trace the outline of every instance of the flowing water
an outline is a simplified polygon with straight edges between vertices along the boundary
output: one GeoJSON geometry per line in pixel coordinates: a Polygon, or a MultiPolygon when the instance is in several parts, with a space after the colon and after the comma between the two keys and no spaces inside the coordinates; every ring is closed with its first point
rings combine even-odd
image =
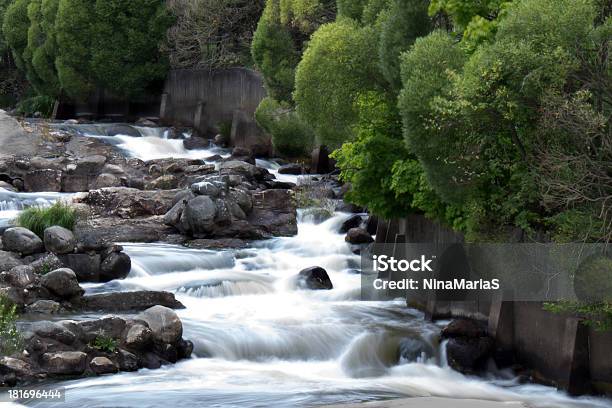
{"type": "Polygon", "coordinates": [[[45,192],[41,193],[19,193],[0,188],[0,229],[6,228],[12,224],[20,212],[29,207],[37,206],[38,207],[47,207],[59,200],[69,200],[72,194],[66,193],[45,192]]]}
{"type": "MultiPolygon", "coordinates": [[[[194,341],[194,358],[153,370],[144,369],[137,372],[62,382],[66,389],[66,407],[166,407],[171,406],[262,407],[311,406],[334,403],[363,401],[406,396],[431,396],[498,401],[522,401],[533,407],[607,407],[610,401],[592,398],[572,399],[550,387],[519,384],[509,372],[496,371],[484,378],[464,376],[444,365],[444,345],[439,344],[439,325],[426,322],[420,312],[407,308],[404,300],[386,301],[360,301],[359,256],[353,254],[337,229],[350,214],[337,213],[326,221],[316,224],[300,210],[297,236],[258,242],[245,250],[197,250],[166,244],[122,244],[132,259],[132,271],[126,279],[102,284],[84,284],[88,293],[148,289],[172,291],[187,308],[177,311],[184,325],[184,338],[194,341]],[[296,287],[296,275],[301,269],[315,265],[325,267],[335,287],[328,291],[301,290],[296,287]]],[[[275,164],[259,162],[272,168],[275,164]]]]}

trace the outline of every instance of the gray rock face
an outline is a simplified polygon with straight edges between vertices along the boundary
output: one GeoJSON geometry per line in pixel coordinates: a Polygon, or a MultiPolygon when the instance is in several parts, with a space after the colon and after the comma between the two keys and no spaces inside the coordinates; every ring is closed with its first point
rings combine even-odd
{"type": "Polygon", "coordinates": [[[362,217],[358,215],[353,215],[343,222],[340,228],[339,232],[342,233],[347,233],[350,229],[359,227],[361,225],[362,221],[362,217]]]}
{"type": "Polygon", "coordinates": [[[76,275],[78,280],[82,282],[98,282],[100,277],[100,265],[101,263],[99,254],[82,253],[60,255],[59,258],[64,265],[73,270],[76,275]]]}
{"type": "Polygon", "coordinates": [[[118,372],[118,367],[109,359],[105,357],[101,356],[100,357],[96,357],[92,359],[89,365],[91,369],[94,373],[98,375],[114,373],[118,372]]]}
{"type": "Polygon", "coordinates": [[[214,220],[216,212],[216,204],[207,196],[198,196],[188,202],[181,217],[181,226],[187,231],[189,231],[194,234],[207,233],[209,232],[214,224],[214,220]]]}
{"type": "Polygon", "coordinates": [[[116,176],[118,175],[107,173],[101,173],[96,179],[94,183],[93,188],[97,189],[109,187],[118,187],[122,185],[120,178],[116,176]]]}
{"type": "Polygon", "coordinates": [[[22,265],[22,261],[14,254],[10,252],[4,251],[0,251],[0,271],[7,271],[17,266],[22,265]]]}
{"type": "Polygon", "coordinates": [[[76,335],[69,330],[61,324],[48,321],[43,321],[39,322],[35,322],[30,329],[37,335],[43,338],[46,338],[58,341],[64,344],[69,345],[73,344],[76,339],[76,335]]]}
{"type": "Polygon", "coordinates": [[[76,241],[73,232],[60,226],[52,226],[44,230],[44,245],[47,250],[56,254],[66,254],[74,251],[76,241]]]}
{"type": "Polygon", "coordinates": [[[125,343],[127,347],[137,349],[142,349],[148,346],[152,339],[152,332],[149,328],[144,325],[140,324],[136,324],[128,330],[125,339],[125,343]]]}
{"type": "Polygon", "coordinates": [[[284,165],[278,168],[278,173],[281,174],[300,175],[304,173],[304,169],[303,169],[302,165],[301,165],[297,163],[293,163],[285,165],[284,165]]]}
{"type": "Polygon", "coordinates": [[[19,375],[24,376],[28,376],[32,371],[31,365],[24,361],[19,359],[8,357],[2,357],[0,360],[0,372],[4,371],[13,372],[19,375]]]}
{"type": "Polygon", "coordinates": [[[133,292],[116,292],[90,295],[82,297],[78,305],[81,309],[92,311],[138,311],[145,310],[155,305],[162,305],[171,308],[185,308],[182,304],[176,300],[174,294],[167,292],[143,291],[137,291],[133,292]]]}
{"type": "Polygon", "coordinates": [[[42,240],[35,234],[31,231],[22,227],[12,227],[4,231],[2,239],[3,245],[6,250],[19,253],[23,255],[31,255],[31,254],[43,252],[44,248],[42,240]]]}
{"type": "Polygon", "coordinates": [[[131,269],[131,259],[127,254],[120,252],[111,252],[102,262],[100,268],[100,281],[104,282],[116,279],[123,279],[127,277],[131,269]]]}
{"type": "Polygon", "coordinates": [[[314,266],[305,269],[299,272],[298,277],[298,287],[310,289],[315,290],[329,290],[333,289],[333,285],[326,270],[318,266],[314,266]]]}
{"type": "Polygon", "coordinates": [[[75,174],[80,175],[96,174],[100,172],[106,162],[106,157],[102,155],[92,155],[79,159],[76,165],[76,169],[74,171],[75,174]]]}
{"type": "Polygon", "coordinates": [[[158,342],[163,343],[175,344],[181,339],[183,330],[181,321],[173,310],[166,307],[157,305],[148,309],[139,315],[140,319],[145,321],[151,330],[153,339],[158,342]]]}
{"type": "Polygon", "coordinates": [[[35,192],[45,191],[52,192],[60,192],[62,189],[62,171],[51,169],[42,169],[40,170],[32,170],[25,174],[24,179],[24,187],[26,191],[35,192]]]}
{"type": "Polygon", "coordinates": [[[374,240],[373,237],[365,230],[361,228],[350,228],[345,238],[345,241],[351,244],[367,244],[375,241],[374,240]]]}
{"type": "Polygon", "coordinates": [[[191,190],[196,194],[201,195],[205,195],[213,197],[219,196],[220,192],[220,188],[213,183],[209,181],[202,181],[202,182],[191,184],[191,190]]]}
{"type": "Polygon", "coordinates": [[[48,353],[42,354],[42,365],[49,373],[59,375],[79,375],[85,372],[87,356],[85,353],[76,351],[64,351],[66,352],[48,353]]]}
{"type": "Polygon", "coordinates": [[[129,125],[125,124],[114,124],[106,129],[107,136],[111,136],[122,135],[134,137],[140,137],[141,135],[139,131],[133,127],[129,125]]]}
{"type": "Polygon", "coordinates": [[[3,274],[0,274],[0,280],[10,284],[17,287],[24,287],[34,282],[36,278],[34,271],[32,267],[28,265],[20,265],[13,268],[9,271],[3,274]]]}
{"type": "Polygon", "coordinates": [[[34,303],[26,306],[26,312],[34,314],[52,314],[61,313],[62,309],[61,305],[57,302],[50,300],[39,300],[34,303]]]}
{"type": "Polygon", "coordinates": [[[65,268],[61,268],[48,273],[41,278],[41,285],[62,298],[69,298],[81,295],[84,293],[78,282],[76,275],[71,269],[65,268]]]}

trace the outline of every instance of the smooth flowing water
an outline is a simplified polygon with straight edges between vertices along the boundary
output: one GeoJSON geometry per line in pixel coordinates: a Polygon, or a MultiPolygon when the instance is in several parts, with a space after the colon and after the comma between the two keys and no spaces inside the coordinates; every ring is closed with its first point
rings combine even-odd
{"type": "MultiPolygon", "coordinates": [[[[193,358],[157,369],[63,382],[66,389],[66,402],[58,405],[69,407],[227,407],[265,407],[310,406],[344,402],[354,402],[406,396],[431,396],[498,401],[521,401],[532,407],[607,407],[610,401],[592,398],[573,399],[549,387],[519,384],[510,373],[495,370],[486,378],[465,376],[448,368],[438,336],[441,326],[426,322],[420,312],[407,308],[404,300],[377,302],[360,300],[359,256],[353,254],[337,229],[350,214],[337,213],[323,223],[316,223],[300,211],[297,236],[257,242],[251,248],[235,250],[197,250],[166,244],[122,244],[132,259],[132,271],[126,279],[107,283],[84,285],[88,293],[148,289],[172,291],[187,308],[177,311],[184,325],[184,337],[193,341],[195,346],[193,358]],[[301,290],[296,287],[296,276],[301,269],[316,265],[326,268],[335,287],[328,291],[301,290]]],[[[274,170],[274,163],[258,162],[274,170]]]]}
{"type": "Polygon", "coordinates": [[[66,193],[45,192],[41,193],[19,193],[0,188],[0,229],[5,228],[11,225],[20,212],[26,208],[34,206],[43,207],[47,207],[59,200],[69,200],[72,194],[66,193]]]}

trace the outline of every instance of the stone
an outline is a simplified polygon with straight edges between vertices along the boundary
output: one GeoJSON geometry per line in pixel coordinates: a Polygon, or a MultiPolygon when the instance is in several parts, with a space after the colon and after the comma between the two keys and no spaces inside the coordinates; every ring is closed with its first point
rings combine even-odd
{"type": "Polygon", "coordinates": [[[43,300],[45,299],[36,301],[32,304],[26,306],[26,312],[34,314],[55,314],[60,313],[63,309],[59,303],[51,300],[43,300]]]}
{"type": "Polygon", "coordinates": [[[93,185],[93,189],[97,189],[109,187],[118,187],[122,185],[120,178],[117,175],[109,173],[101,173],[95,180],[93,185]]]}
{"type": "Polygon", "coordinates": [[[102,169],[102,173],[105,174],[109,174],[113,175],[120,176],[124,175],[125,173],[124,169],[120,166],[113,164],[105,164],[103,168],[102,169]]]}
{"type": "Polygon", "coordinates": [[[314,149],[311,155],[311,172],[318,174],[326,174],[331,172],[335,169],[335,165],[334,160],[329,157],[329,151],[325,146],[321,146],[314,149]]]}
{"type": "Polygon", "coordinates": [[[77,254],[66,254],[58,256],[62,263],[73,271],[80,282],[98,282],[100,279],[100,270],[101,262],[99,254],[79,253],[77,254]]]}
{"type": "Polygon", "coordinates": [[[105,282],[116,279],[123,279],[127,277],[131,269],[131,260],[129,256],[122,252],[111,252],[102,262],[100,268],[100,274],[99,279],[101,282],[105,282]]]}
{"type": "Polygon", "coordinates": [[[196,195],[190,190],[183,190],[178,193],[175,196],[172,201],[172,206],[175,206],[177,203],[185,201],[189,201],[191,199],[196,197],[196,195]]]}
{"type": "Polygon", "coordinates": [[[350,229],[359,227],[361,225],[362,221],[362,217],[358,215],[352,215],[346,220],[342,223],[339,232],[342,233],[347,233],[350,229]]]}
{"type": "Polygon", "coordinates": [[[14,286],[20,287],[24,287],[36,281],[36,276],[34,270],[35,269],[28,265],[18,265],[13,268],[7,272],[4,273],[2,280],[14,286]]]}
{"type": "Polygon", "coordinates": [[[160,305],[172,308],[184,308],[183,304],[176,300],[174,294],[168,292],[154,291],[133,291],[131,292],[116,292],[96,294],[84,296],[74,305],[78,308],[89,311],[121,312],[122,311],[142,311],[156,305],[160,305]]]}
{"type": "Polygon", "coordinates": [[[216,204],[207,196],[198,196],[188,202],[181,217],[181,227],[195,235],[209,232],[213,226],[216,213],[216,204]]]}
{"type": "Polygon", "coordinates": [[[219,164],[219,171],[221,175],[228,174],[236,174],[244,176],[248,179],[252,179],[254,178],[259,180],[263,179],[265,175],[270,174],[267,170],[256,166],[252,164],[243,161],[233,160],[229,160],[231,161],[226,161],[219,164]]]}
{"type": "Polygon", "coordinates": [[[146,348],[150,343],[152,339],[152,332],[150,328],[144,325],[140,324],[136,324],[129,328],[125,338],[125,342],[126,346],[133,349],[140,350],[146,348]]]}
{"type": "Polygon", "coordinates": [[[31,327],[31,331],[40,337],[55,340],[64,344],[68,345],[72,345],[76,340],[76,335],[69,330],[61,324],[49,321],[41,321],[37,322],[34,322],[31,327]]]}
{"type": "Polygon", "coordinates": [[[73,232],[60,226],[52,226],[44,230],[44,244],[46,249],[51,252],[57,254],[65,254],[73,252],[76,245],[76,241],[73,232]]]}
{"type": "Polygon", "coordinates": [[[193,342],[189,340],[185,340],[182,339],[178,342],[177,347],[178,359],[185,359],[190,357],[193,351],[194,347],[194,346],[193,342]]]}
{"type": "Polygon", "coordinates": [[[64,351],[66,352],[48,353],[43,354],[41,359],[42,365],[50,374],[61,375],[80,375],[85,371],[87,356],[85,353],[78,351],[64,351]]]}
{"type": "Polygon", "coordinates": [[[148,309],[139,315],[140,319],[145,321],[151,330],[153,339],[158,343],[173,344],[181,340],[183,329],[182,324],[177,314],[173,310],[163,306],[157,305],[148,309]]]}
{"type": "Polygon", "coordinates": [[[298,163],[289,163],[291,164],[284,165],[278,168],[278,170],[277,170],[279,174],[300,175],[304,174],[304,169],[302,165],[298,163]]]}
{"type": "Polygon", "coordinates": [[[218,146],[223,147],[227,145],[227,138],[222,134],[216,134],[214,138],[214,143],[218,146]]]}
{"type": "Polygon", "coordinates": [[[74,173],[78,175],[86,175],[99,174],[106,162],[106,157],[102,155],[91,155],[78,159],[74,173]]]}
{"type": "Polygon", "coordinates": [[[125,124],[113,124],[106,129],[106,134],[109,136],[123,135],[124,136],[139,137],[141,136],[140,132],[132,126],[125,124]]]}
{"type": "Polygon", "coordinates": [[[424,340],[419,338],[404,338],[400,340],[399,347],[399,355],[401,360],[404,360],[404,362],[416,362],[423,358],[426,359],[435,356],[435,352],[433,346],[424,340]]]}
{"type": "Polygon", "coordinates": [[[65,268],[61,268],[48,273],[41,278],[40,281],[42,286],[48,289],[57,295],[63,298],[69,298],[82,295],[84,292],[79,284],[75,273],[71,269],[65,268]]]}
{"type": "Polygon", "coordinates": [[[16,374],[21,377],[29,376],[33,373],[32,367],[30,364],[22,360],[5,356],[5,357],[0,358],[0,372],[5,371],[12,372],[16,374]]]}
{"type": "Polygon", "coordinates": [[[173,175],[163,175],[145,184],[145,188],[148,190],[169,190],[174,189],[178,186],[179,182],[178,178],[173,175]]]}
{"type": "Polygon", "coordinates": [[[168,225],[173,226],[177,225],[180,221],[183,212],[186,206],[186,201],[180,201],[175,204],[163,217],[164,224],[168,225]]]}
{"type": "Polygon", "coordinates": [[[191,185],[191,191],[198,195],[204,195],[212,197],[218,197],[221,191],[218,186],[211,182],[207,181],[203,181],[201,182],[195,183],[191,185]]]}
{"type": "Polygon", "coordinates": [[[44,250],[44,246],[42,241],[38,236],[28,229],[21,227],[11,227],[4,231],[2,239],[4,249],[12,252],[16,252],[22,255],[28,255],[43,252],[44,250]]]}
{"type": "Polygon", "coordinates": [[[239,189],[231,189],[229,195],[232,200],[239,205],[242,210],[247,214],[251,212],[253,206],[253,202],[250,194],[243,190],[239,189]]]}
{"type": "Polygon", "coordinates": [[[133,354],[123,349],[118,349],[119,359],[119,366],[121,371],[132,372],[138,370],[138,361],[137,357],[133,354]]]}
{"type": "Polygon", "coordinates": [[[77,323],[77,326],[82,333],[82,338],[87,342],[91,342],[101,336],[114,339],[119,339],[127,326],[126,320],[118,316],[108,316],[96,320],[82,321],[77,323]]]}
{"type": "Polygon", "coordinates": [[[449,339],[446,348],[447,360],[450,367],[460,372],[467,374],[472,374],[484,368],[486,363],[492,352],[494,343],[492,339],[488,337],[473,338],[461,337],[449,339]]]}
{"type": "Polygon", "coordinates": [[[95,374],[100,375],[114,373],[118,372],[118,367],[109,359],[106,357],[100,356],[92,359],[89,365],[91,369],[95,374]]]}
{"type": "Polygon", "coordinates": [[[254,226],[262,229],[268,234],[275,236],[292,236],[297,234],[297,214],[295,202],[291,190],[272,189],[253,194],[252,198],[253,202],[253,207],[248,216],[248,222],[254,226]]]}
{"type": "Polygon", "coordinates": [[[323,289],[325,290],[329,290],[333,289],[333,285],[326,270],[318,266],[314,266],[305,269],[299,272],[298,277],[298,287],[306,289],[319,290],[323,289]]]}
{"type": "Polygon", "coordinates": [[[22,265],[20,258],[13,253],[5,251],[0,251],[0,271],[7,271],[17,266],[22,265]]]}
{"type": "Polygon", "coordinates": [[[194,135],[192,135],[192,136],[183,140],[183,145],[185,149],[190,150],[203,149],[207,149],[210,145],[210,140],[194,135]]]}
{"type": "Polygon", "coordinates": [[[442,338],[449,338],[462,337],[477,338],[487,336],[487,330],[484,324],[474,320],[466,319],[457,319],[452,321],[442,330],[441,334],[442,338]]]}
{"type": "Polygon", "coordinates": [[[32,170],[25,174],[24,179],[24,187],[26,191],[33,192],[60,192],[62,189],[62,173],[60,170],[48,169],[42,169],[38,170],[32,170]]]}
{"type": "Polygon", "coordinates": [[[8,182],[0,180],[0,189],[3,189],[12,192],[17,192],[17,190],[13,185],[8,183],[8,182]]]}
{"type": "Polygon", "coordinates": [[[156,123],[150,119],[146,118],[140,118],[134,123],[138,126],[147,127],[156,127],[158,126],[157,123],[156,123]]]}
{"type": "Polygon", "coordinates": [[[351,244],[359,245],[360,244],[368,244],[374,241],[373,237],[365,230],[361,228],[352,228],[349,229],[345,238],[345,241],[351,244]]]}

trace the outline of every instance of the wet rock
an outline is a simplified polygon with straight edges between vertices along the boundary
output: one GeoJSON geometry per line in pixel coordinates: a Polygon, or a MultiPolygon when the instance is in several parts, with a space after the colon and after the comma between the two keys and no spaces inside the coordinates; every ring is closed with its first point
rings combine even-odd
{"type": "Polygon", "coordinates": [[[12,192],[16,192],[17,190],[13,185],[8,183],[9,182],[1,181],[0,179],[0,189],[3,189],[12,192]]]}
{"type": "Polygon", "coordinates": [[[132,349],[137,349],[137,350],[146,348],[150,343],[152,339],[152,332],[150,328],[144,325],[140,324],[134,324],[128,331],[125,338],[125,342],[126,346],[132,349]]]}
{"type": "Polygon", "coordinates": [[[33,192],[39,192],[43,191],[50,192],[60,192],[62,189],[62,173],[60,170],[48,169],[41,169],[39,170],[33,170],[26,173],[24,177],[24,187],[26,191],[33,192]]]}
{"type": "Polygon", "coordinates": [[[333,289],[333,285],[325,269],[316,266],[307,268],[299,272],[298,277],[298,287],[315,290],[329,290],[333,289]]]}
{"type": "Polygon", "coordinates": [[[115,124],[106,128],[106,134],[109,136],[123,135],[124,136],[139,137],[141,136],[140,132],[132,126],[123,124],[115,124]]]}
{"type": "Polygon", "coordinates": [[[85,371],[86,367],[87,353],[76,351],[64,351],[66,352],[48,353],[42,354],[42,365],[49,373],[57,375],[80,375],[85,371]]]}
{"type": "Polygon", "coordinates": [[[32,267],[28,265],[19,265],[6,272],[0,273],[0,282],[5,282],[13,286],[20,287],[22,288],[36,281],[36,276],[32,267]]]}
{"type": "Polygon", "coordinates": [[[72,270],[76,275],[79,282],[98,282],[100,279],[100,270],[101,262],[99,254],[81,253],[76,254],[71,254],[59,255],[59,258],[64,265],[72,270]]]}
{"type": "Polygon", "coordinates": [[[17,266],[22,265],[22,262],[19,257],[14,254],[10,252],[4,251],[0,251],[0,271],[7,271],[17,266]]]}
{"type": "Polygon", "coordinates": [[[471,338],[463,337],[456,337],[449,340],[446,347],[447,358],[449,366],[458,371],[463,373],[470,374],[474,373],[484,368],[486,363],[492,352],[494,343],[492,339],[488,337],[471,338]]]}
{"type": "Polygon", "coordinates": [[[433,346],[422,339],[412,338],[405,338],[400,340],[399,347],[399,352],[400,358],[406,362],[416,362],[422,359],[426,359],[434,356],[435,352],[433,346]]]}
{"type": "Polygon", "coordinates": [[[487,336],[487,330],[485,324],[474,320],[466,319],[457,319],[452,321],[442,330],[441,334],[442,338],[449,338],[462,337],[477,338],[487,336]]]}
{"type": "Polygon", "coordinates": [[[300,175],[304,174],[305,171],[302,165],[297,163],[290,163],[292,164],[287,164],[282,166],[278,168],[278,172],[279,174],[300,175]]]}
{"type": "Polygon", "coordinates": [[[140,319],[145,321],[151,330],[154,341],[162,343],[173,344],[181,340],[183,330],[181,321],[173,310],[163,306],[157,305],[148,309],[139,315],[140,319]]]}
{"type": "Polygon", "coordinates": [[[148,190],[169,190],[177,188],[179,181],[177,177],[173,175],[163,175],[145,184],[145,188],[148,190]]]}
{"type": "Polygon", "coordinates": [[[96,214],[108,216],[113,215],[128,219],[149,215],[164,215],[172,206],[172,202],[178,191],[174,190],[139,190],[134,188],[122,187],[114,187],[90,191],[83,199],[83,202],[90,205],[96,214]]]}
{"type": "Polygon", "coordinates": [[[26,312],[34,314],[55,314],[59,313],[63,311],[63,309],[59,303],[51,300],[39,300],[34,303],[26,306],[26,312]]]}
{"type": "Polygon", "coordinates": [[[92,359],[89,365],[91,369],[95,374],[100,375],[114,373],[118,372],[118,367],[109,359],[106,357],[100,356],[92,359]]]}
{"type": "Polygon", "coordinates": [[[43,252],[44,250],[44,246],[42,241],[38,236],[28,229],[21,227],[12,227],[5,230],[2,237],[2,241],[4,249],[12,252],[16,252],[25,255],[43,252]]]}
{"type": "Polygon", "coordinates": [[[103,260],[100,266],[100,274],[99,279],[101,282],[105,282],[116,279],[123,279],[127,277],[131,269],[131,260],[129,256],[122,252],[112,252],[103,260]]]}
{"type": "Polygon", "coordinates": [[[217,134],[214,138],[214,143],[218,146],[222,147],[226,146],[228,142],[226,137],[225,136],[221,134],[217,134]]]}
{"type": "Polygon", "coordinates": [[[182,190],[176,194],[172,201],[172,206],[176,205],[177,203],[185,201],[189,201],[191,199],[196,197],[196,195],[190,190],[182,190]]]}
{"type": "Polygon", "coordinates": [[[185,340],[183,339],[178,342],[177,347],[178,358],[181,359],[189,358],[193,352],[194,346],[193,342],[189,340],[185,340]]]}
{"type": "Polygon", "coordinates": [[[44,230],[44,245],[47,250],[56,254],[66,254],[74,251],[76,241],[73,232],[60,226],[52,226],[44,230]]]}
{"type": "Polygon", "coordinates": [[[177,225],[180,221],[183,212],[187,204],[186,200],[178,202],[165,214],[163,218],[164,224],[172,226],[177,225]]]}
{"type": "Polygon", "coordinates": [[[117,175],[109,173],[101,173],[96,179],[93,185],[93,189],[97,189],[109,187],[118,187],[122,185],[120,178],[117,175]]]}
{"type": "Polygon", "coordinates": [[[253,208],[247,220],[253,225],[261,228],[270,235],[277,236],[291,236],[297,234],[297,216],[295,201],[290,190],[267,190],[260,193],[253,194],[253,208]]]}
{"type": "Polygon", "coordinates": [[[82,295],[84,292],[79,284],[75,273],[71,269],[65,268],[61,268],[48,273],[41,278],[40,281],[41,285],[62,298],[69,298],[82,295]]]}
{"type": "Polygon", "coordinates": [[[107,338],[118,339],[126,328],[127,324],[126,320],[118,316],[108,316],[96,320],[84,321],[77,323],[78,330],[82,332],[82,337],[85,342],[90,343],[101,336],[107,338]]]}
{"type": "Polygon", "coordinates": [[[121,176],[125,174],[125,171],[121,166],[113,164],[105,164],[103,168],[102,169],[102,173],[105,174],[109,174],[117,176],[121,176]]]}
{"type": "Polygon", "coordinates": [[[91,155],[78,159],[75,170],[74,169],[74,174],[78,175],[82,175],[99,174],[101,170],[104,166],[107,160],[105,156],[101,155],[91,155]]]}
{"type": "Polygon", "coordinates": [[[191,137],[183,140],[183,144],[184,148],[188,150],[205,149],[209,147],[210,145],[210,140],[194,135],[191,136],[191,137]]]}
{"type": "Polygon", "coordinates": [[[11,372],[23,377],[31,376],[33,372],[32,366],[28,363],[22,360],[5,356],[5,357],[0,358],[0,373],[5,372],[11,372]]]}
{"type": "Polygon", "coordinates": [[[172,308],[184,308],[183,304],[176,300],[174,294],[168,292],[150,291],[136,291],[132,292],[118,292],[97,294],[84,296],[80,300],[75,306],[83,310],[94,311],[111,311],[115,312],[126,311],[136,311],[145,310],[156,305],[160,305],[172,308]]]}
{"type": "Polygon", "coordinates": [[[248,179],[252,179],[263,180],[266,175],[269,175],[269,172],[265,169],[258,167],[253,164],[248,163],[244,161],[230,160],[219,164],[219,170],[221,175],[228,174],[236,174],[244,176],[248,179]]]}
{"type": "Polygon", "coordinates": [[[216,204],[207,196],[198,196],[188,202],[181,217],[181,225],[184,230],[190,232],[195,235],[209,233],[214,225],[214,220],[216,213],[216,204]]]}
{"type": "Polygon", "coordinates": [[[197,195],[204,195],[212,197],[217,197],[221,194],[221,190],[218,185],[215,185],[215,183],[208,181],[202,181],[202,182],[191,184],[191,191],[197,195]]]}
{"type": "Polygon", "coordinates": [[[336,206],[335,210],[340,212],[355,213],[361,213],[365,212],[365,209],[354,204],[345,202],[346,201],[340,200],[336,206]]]}
{"type": "Polygon", "coordinates": [[[140,118],[134,123],[138,126],[147,127],[156,127],[158,126],[157,123],[156,123],[150,119],[146,118],[140,118]]]}
{"type": "Polygon", "coordinates": [[[118,349],[119,359],[119,367],[121,371],[132,372],[138,370],[138,361],[137,356],[123,349],[118,349]]]}
{"type": "Polygon", "coordinates": [[[345,238],[345,241],[351,244],[367,244],[375,241],[370,234],[365,230],[361,228],[353,228],[349,229],[345,238]]]}
{"type": "Polygon", "coordinates": [[[72,345],[76,340],[76,335],[69,330],[65,327],[58,323],[47,321],[40,321],[32,324],[31,331],[40,337],[55,340],[66,345],[72,345]]]}
{"type": "Polygon", "coordinates": [[[360,226],[362,222],[362,217],[358,215],[352,215],[346,220],[342,223],[339,232],[342,233],[346,233],[351,229],[360,227],[360,226]]]}

